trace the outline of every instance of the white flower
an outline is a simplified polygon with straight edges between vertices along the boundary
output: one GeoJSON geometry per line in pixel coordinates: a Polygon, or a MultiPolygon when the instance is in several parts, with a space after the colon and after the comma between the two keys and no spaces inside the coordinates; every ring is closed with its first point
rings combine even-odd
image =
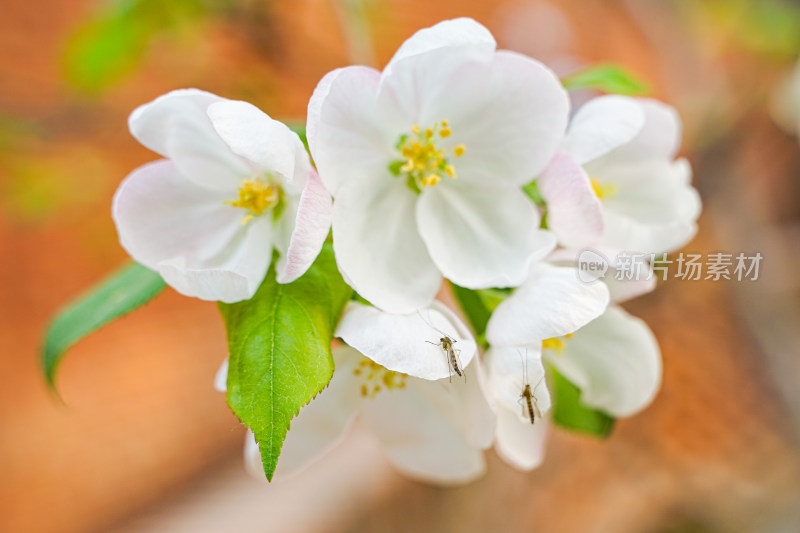
{"type": "Polygon", "coordinates": [[[629,314],[620,307],[611,305],[604,314],[567,338],[557,339],[543,345],[543,357],[581,390],[581,402],[587,406],[599,409],[617,417],[625,417],[633,415],[651,403],[660,386],[662,371],[660,352],[657,341],[645,322],[629,314]]]}
{"type": "Polygon", "coordinates": [[[586,284],[579,280],[576,269],[567,267],[557,267],[542,263],[533,268],[528,279],[494,310],[487,326],[487,339],[491,346],[484,359],[487,379],[483,383],[485,392],[497,415],[495,446],[498,454],[511,464],[523,469],[531,469],[541,463],[548,424],[545,416],[551,405],[541,358],[542,345],[575,332],[602,314],[608,305],[609,296],[607,288],[601,283],[586,284]],[[523,397],[526,385],[530,385],[530,396],[523,397]],[[533,414],[527,404],[529,398],[533,414]]]}
{"type": "Polygon", "coordinates": [[[548,424],[546,415],[551,403],[545,375],[543,360],[554,367],[581,390],[581,403],[619,417],[630,416],[647,406],[655,396],[661,381],[661,360],[657,341],[645,323],[613,305],[607,308],[608,294],[603,283],[584,284],[578,281],[575,269],[543,265],[538,276],[529,280],[527,291],[513,294],[499,306],[491,318],[487,335],[492,345],[484,360],[487,378],[483,386],[497,415],[495,447],[500,456],[515,467],[525,470],[538,466],[543,458],[548,424]],[[532,425],[526,398],[520,397],[526,385],[530,385],[536,420],[532,425]],[[525,320],[513,320],[520,308],[538,301],[525,320]]]}
{"type": "Polygon", "coordinates": [[[128,121],[131,132],[143,145],[167,158],[139,167],[124,180],[114,196],[113,214],[122,246],[138,262],[160,273],[166,282],[182,294],[230,303],[252,297],[268,270],[274,249],[278,250],[277,276],[280,283],[293,281],[305,272],[319,253],[330,226],[331,200],[312,168],[300,139],[284,125],[245,102],[227,100],[199,90],[172,91],[135,110],[128,121]]]}
{"type": "Polygon", "coordinates": [[[376,363],[390,370],[429,380],[451,378],[464,371],[477,353],[477,346],[470,332],[454,313],[438,301],[434,301],[430,307],[408,314],[390,314],[373,307],[353,302],[349,302],[336,329],[336,336],[368,357],[376,363]],[[456,360],[454,366],[442,344],[451,342],[456,360]]]}
{"type": "Polygon", "coordinates": [[[322,180],[334,198],[333,231],[337,261],[345,278],[365,299],[390,312],[411,312],[432,302],[443,275],[458,284],[470,288],[517,286],[525,277],[531,263],[545,255],[555,243],[550,233],[538,231],[539,216],[520,188],[545,168],[563,138],[568,114],[568,98],[555,75],[540,63],[512,52],[498,51],[490,31],[471,19],[454,19],[417,32],[401,46],[382,73],[366,67],[348,67],[328,73],[317,86],[308,108],[308,140],[322,180]]]}
{"type": "Polygon", "coordinates": [[[701,209],[699,195],[690,185],[691,169],[686,159],[674,160],[681,142],[681,125],[679,117],[672,107],[653,100],[610,95],[593,99],[579,109],[572,120],[560,152],[556,156],[538,181],[540,191],[547,204],[547,224],[564,246],[575,248],[599,244],[623,250],[658,253],[676,249],[690,240],[696,232],[696,222],[701,209]]]}

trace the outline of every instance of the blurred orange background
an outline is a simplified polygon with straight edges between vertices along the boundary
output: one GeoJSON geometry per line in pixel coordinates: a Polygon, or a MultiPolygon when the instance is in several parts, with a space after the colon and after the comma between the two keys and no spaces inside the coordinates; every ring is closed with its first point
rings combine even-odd
{"type": "Polygon", "coordinates": [[[773,111],[776,94],[800,52],[800,7],[790,1],[732,0],[642,2],[601,0],[420,1],[416,0],[142,0],[1,1],[0,36],[0,532],[67,533],[102,531],[420,531],[663,532],[800,532],[800,358],[800,276],[800,147],[795,136],[800,116],[773,111]],[[169,290],[149,305],[81,342],[66,358],[57,378],[62,401],[47,390],[39,368],[39,346],[46,323],[59,307],[125,261],[110,216],[110,199],[119,181],[133,168],[155,158],[127,133],[126,116],[134,107],[176,87],[198,87],[231,98],[249,100],[275,118],[301,122],[315,83],[331,69],[356,62],[383,66],[400,43],[416,30],[454,16],[471,16],[490,28],[502,46],[542,58],[562,75],[593,62],[617,62],[652,83],[654,95],[676,106],[685,120],[684,152],[692,162],[705,207],[699,236],[685,249],[694,253],[760,251],[765,258],[759,282],[671,282],[626,307],[649,323],[662,345],[665,371],[663,389],[651,408],[620,423],[607,442],[555,430],[544,467],[530,473],[515,472],[490,453],[487,477],[461,489],[435,489],[403,479],[388,468],[371,439],[356,431],[328,461],[297,479],[272,485],[245,476],[240,457],[244,431],[211,383],[226,353],[225,333],[213,304],[184,298],[169,290]]]}

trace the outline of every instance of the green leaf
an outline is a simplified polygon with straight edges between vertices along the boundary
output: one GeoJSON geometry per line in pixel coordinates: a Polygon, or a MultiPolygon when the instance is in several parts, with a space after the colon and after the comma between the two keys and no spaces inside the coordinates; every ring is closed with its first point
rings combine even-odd
{"type": "Polygon", "coordinates": [[[227,401],[232,410],[254,433],[259,446],[266,477],[271,481],[291,419],[329,383],[334,369],[331,347],[333,332],[343,309],[353,291],[346,285],[337,269],[331,244],[326,244],[316,261],[305,275],[291,284],[277,284],[274,265],[252,300],[232,304],[219,304],[226,325],[229,349],[229,370],[227,382],[227,401]]]}
{"type": "Polygon", "coordinates": [[[458,302],[473,330],[478,337],[482,337],[485,333],[486,328],[491,312],[477,291],[464,288],[451,282],[451,286],[454,294],[458,302]]]}
{"type": "Polygon", "coordinates": [[[198,18],[213,10],[214,1],[182,0],[114,0],[102,4],[70,38],[65,46],[64,71],[67,81],[87,92],[99,92],[117,83],[136,69],[141,63],[153,39],[164,34],[174,34],[182,25],[195,26],[198,18]]]}
{"type": "Polygon", "coordinates": [[[604,412],[587,407],[580,402],[580,389],[555,369],[552,365],[549,365],[549,373],[552,378],[551,389],[553,400],[552,415],[555,423],[565,428],[603,438],[609,437],[613,429],[615,419],[604,412]]]}
{"type": "Polygon", "coordinates": [[[43,370],[49,384],[53,386],[57,366],[67,350],[82,338],[113,320],[122,316],[149,301],[162,291],[165,285],[160,275],[136,263],[131,263],[123,268],[83,295],[60,311],[47,329],[42,357],[43,370]]]}
{"type": "Polygon", "coordinates": [[[622,67],[614,64],[599,64],[587,68],[562,79],[563,86],[569,90],[592,89],[607,93],[619,94],[636,96],[649,94],[650,90],[649,84],[622,67]]]}
{"type": "Polygon", "coordinates": [[[511,290],[501,289],[493,289],[473,290],[462,287],[450,282],[454,295],[472,328],[480,344],[486,345],[485,338],[485,331],[490,317],[495,308],[510,294],[511,290]]]}

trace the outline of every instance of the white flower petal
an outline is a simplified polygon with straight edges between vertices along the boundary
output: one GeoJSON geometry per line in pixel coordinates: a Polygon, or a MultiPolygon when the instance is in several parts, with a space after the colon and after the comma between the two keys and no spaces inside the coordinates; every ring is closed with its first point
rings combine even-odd
{"type": "Polygon", "coordinates": [[[455,182],[445,182],[422,192],[417,205],[417,223],[431,257],[445,277],[462,286],[473,289],[516,286],[525,280],[532,263],[548,254],[555,245],[553,235],[538,230],[538,215],[534,206],[517,187],[500,185],[490,189],[479,188],[455,182]]]}
{"type": "Polygon", "coordinates": [[[180,255],[158,262],[157,270],[168,284],[182,294],[199,298],[205,300],[232,303],[248,299],[253,296],[262,282],[271,262],[273,235],[274,231],[271,221],[268,217],[261,217],[252,221],[240,229],[228,245],[213,256],[180,255]]]}
{"type": "Polygon", "coordinates": [[[409,476],[423,481],[440,484],[463,484],[478,478],[486,470],[482,452],[470,444],[467,432],[460,422],[463,406],[449,389],[447,382],[433,382],[409,378],[406,389],[395,391],[384,391],[364,402],[362,409],[363,420],[371,428],[382,444],[387,458],[399,470],[409,476]]]}
{"type": "Polygon", "coordinates": [[[112,211],[122,245],[135,260],[152,269],[159,271],[167,283],[183,294],[203,299],[230,302],[250,298],[262,280],[271,261],[272,227],[267,217],[257,218],[245,226],[241,224],[244,214],[242,210],[224,204],[218,193],[199,187],[184,179],[171,161],[160,160],[143,166],[133,171],[122,183],[115,194],[112,211]]]}
{"type": "Polygon", "coordinates": [[[561,244],[568,247],[579,248],[592,245],[599,241],[603,234],[603,215],[600,201],[594,191],[589,177],[570,155],[561,151],[553,159],[537,182],[541,193],[547,204],[547,226],[556,236],[561,244]]]}
{"type": "Polygon", "coordinates": [[[417,124],[423,127],[431,127],[436,121],[456,119],[450,116],[438,116],[439,103],[450,97],[455,78],[453,73],[466,65],[488,64],[492,59],[496,44],[488,30],[473,20],[463,18],[443,22],[432,27],[421,30],[404,43],[383,71],[377,98],[377,111],[381,121],[397,134],[408,133],[412,125],[417,124]]]}
{"type": "Polygon", "coordinates": [[[455,315],[439,302],[434,302],[430,308],[409,314],[389,314],[376,308],[353,302],[349,302],[335,332],[337,336],[375,362],[390,370],[429,380],[450,378],[453,373],[444,350],[439,344],[440,338],[446,335],[455,341],[454,347],[462,371],[469,365],[476,353],[477,346],[466,328],[455,315]]]}
{"type": "Polygon", "coordinates": [[[392,179],[387,166],[396,155],[391,148],[397,139],[386,133],[377,120],[375,103],[380,75],[378,71],[365,67],[348,67],[331,71],[320,81],[308,104],[307,135],[310,150],[322,181],[335,198],[341,184],[349,181],[392,179]]]}
{"type": "Polygon", "coordinates": [[[223,362],[215,375],[214,382],[214,387],[217,391],[222,392],[227,392],[227,376],[228,372],[229,360],[226,358],[223,362]]]}
{"type": "Polygon", "coordinates": [[[504,409],[498,411],[497,432],[495,439],[495,450],[502,459],[515,468],[522,470],[531,470],[537,467],[542,463],[546,449],[547,436],[549,432],[549,421],[546,417],[534,424],[523,424],[514,413],[504,409]]]}
{"type": "MultiPolygon", "coordinates": [[[[627,272],[617,280],[618,270],[621,266],[618,261],[622,251],[613,248],[603,247],[596,247],[591,249],[580,250],[563,248],[556,250],[546,258],[547,262],[554,265],[580,268],[579,261],[584,260],[601,261],[608,265],[608,269],[603,272],[598,272],[596,278],[601,280],[608,288],[611,302],[618,303],[652,292],[656,286],[656,275],[648,261],[641,263],[640,275],[633,275],[629,280],[627,272]]],[[[625,268],[633,268],[628,264],[625,268]]]]}
{"type": "Polygon", "coordinates": [[[540,345],[525,346],[493,346],[486,354],[484,361],[487,379],[487,390],[497,412],[503,409],[516,414],[520,423],[530,424],[530,414],[527,408],[526,401],[522,396],[525,386],[529,385],[531,389],[535,420],[548,412],[551,406],[551,398],[545,380],[545,371],[542,363],[540,345]]]}
{"type": "Polygon", "coordinates": [[[330,230],[332,215],[332,208],[331,197],[325,189],[315,172],[311,170],[307,181],[294,212],[284,212],[281,218],[282,232],[289,235],[289,239],[282,239],[285,243],[278,244],[281,255],[276,266],[278,283],[289,283],[297,279],[305,273],[319,254],[330,230]]]}
{"type": "Polygon", "coordinates": [[[486,387],[486,377],[480,364],[471,364],[468,370],[469,376],[464,380],[448,381],[448,386],[457,396],[457,401],[462,407],[459,413],[461,417],[461,423],[467,433],[467,438],[471,445],[480,449],[487,449],[492,445],[496,424],[496,417],[485,393],[486,387]]]}
{"type": "Polygon", "coordinates": [[[622,249],[637,251],[644,253],[659,253],[673,251],[681,247],[692,240],[697,231],[697,223],[693,220],[679,220],[672,223],[660,224],[647,224],[611,211],[605,211],[604,216],[605,231],[603,239],[604,244],[622,249]]]}
{"type": "Polygon", "coordinates": [[[514,346],[539,343],[548,338],[558,337],[574,332],[602,314],[609,301],[608,289],[601,283],[585,283],[579,280],[576,269],[538,264],[533,269],[528,280],[497,307],[490,318],[487,328],[487,338],[492,346],[514,346]]]}
{"type": "Polygon", "coordinates": [[[271,118],[255,106],[246,102],[225,100],[209,105],[207,112],[215,130],[232,151],[257,165],[261,170],[279,173],[287,182],[292,182],[297,174],[303,182],[297,190],[301,190],[311,167],[304,147],[299,137],[284,124],[271,118]]]}
{"type": "Polygon", "coordinates": [[[206,112],[209,105],[226,100],[212,94],[194,89],[173,91],[135,109],[129,117],[129,130],[143,145],[165,157],[170,158],[185,178],[200,186],[215,190],[235,193],[241,180],[251,174],[252,170],[224,143],[215,130],[206,112]]]}
{"type": "MultiPolygon", "coordinates": [[[[451,160],[460,179],[467,182],[493,184],[499,182],[511,183],[519,186],[529,182],[543,170],[556,152],[565,132],[569,110],[569,99],[558,79],[549,69],[533,59],[512,52],[500,51],[487,63],[467,63],[431,88],[418,88],[411,83],[397,90],[421,100],[419,111],[407,112],[397,126],[402,133],[415,123],[427,128],[440,120],[447,120],[453,133],[440,144],[447,151],[460,144],[465,145],[463,156],[451,160]]],[[[444,56],[428,70],[441,71],[450,61],[450,57],[444,56]]],[[[391,108],[399,113],[401,106],[393,101],[391,108]]],[[[419,77],[431,77],[427,70],[416,75],[419,77]]]]}
{"type": "Polygon", "coordinates": [[[644,321],[630,315],[620,308],[612,305],[602,316],[578,331],[570,338],[565,340],[565,347],[562,353],[548,359],[560,372],[581,389],[581,399],[586,405],[604,410],[615,416],[629,416],[641,410],[651,402],[659,388],[662,374],[661,359],[657,341],[644,321]]]}
{"type": "Polygon", "coordinates": [[[645,112],[635,99],[618,95],[605,95],[590,100],[578,110],[572,120],[561,148],[569,153],[579,165],[595,159],[629,142],[641,131],[645,121],[645,112]]]}
{"type": "Polygon", "coordinates": [[[391,73],[392,67],[399,61],[443,48],[455,49],[460,48],[466,48],[473,49],[478,53],[488,56],[496,49],[496,43],[491,33],[482,25],[470,18],[463,17],[444,21],[433,26],[419,30],[402,44],[385,68],[385,73],[391,73]]]}
{"type": "Polygon", "coordinates": [[[608,153],[606,157],[610,161],[629,162],[649,160],[673,160],[680,147],[682,136],[682,126],[680,118],[677,112],[673,107],[658,101],[650,99],[636,99],[645,114],[645,122],[643,127],[632,141],[608,153]]]}
{"type": "Polygon", "coordinates": [[[340,270],[347,281],[360,295],[375,305],[389,312],[408,313],[429,305],[441,285],[441,276],[431,260],[417,229],[415,210],[416,197],[401,180],[387,180],[364,186],[354,181],[344,184],[335,198],[333,213],[333,240],[336,257],[340,270]]]}

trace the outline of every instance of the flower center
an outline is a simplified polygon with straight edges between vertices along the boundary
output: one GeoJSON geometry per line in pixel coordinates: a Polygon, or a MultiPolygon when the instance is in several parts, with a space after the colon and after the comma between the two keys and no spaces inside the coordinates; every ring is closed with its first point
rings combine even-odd
{"type": "Polygon", "coordinates": [[[240,197],[236,200],[225,201],[225,203],[234,207],[242,208],[246,210],[248,214],[242,219],[242,225],[245,225],[254,218],[261,215],[266,211],[272,210],[280,204],[282,193],[281,187],[277,185],[261,178],[243,180],[238,192],[240,197]]]}
{"type": "Polygon", "coordinates": [[[601,201],[612,197],[616,194],[617,188],[615,184],[602,184],[594,178],[590,178],[591,184],[593,190],[597,196],[601,201]]]}
{"type": "Polygon", "coordinates": [[[408,376],[405,374],[389,370],[382,366],[368,359],[364,358],[353,371],[354,375],[361,378],[360,392],[362,397],[367,398],[373,398],[384,389],[389,390],[405,389],[406,385],[406,380],[408,376]]]}
{"type": "Polygon", "coordinates": [[[574,334],[568,334],[562,337],[557,337],[546,339],[542,342],[542,349],[546,349],[551,350],[557,355],[562,355],[565,347],[565,339],[571,338],[574,334]]]}
{"type": "MultiPolygon", "coordinates": [[[[452,134],[448,121],[443,121],[423,130],[417,125],[412,126],[410,134],[404,134],[399,137],[396,147],[403,158],[390,162],[389,169],[393,175],[406,178],[409,188],[418,193],[424,188],[435,186],[445,177],[456,179],[457,175],[454,166],[450,163],[449,155],[445,149],[436,145],[452,134]]],[[[456,158],[461,157],[465,150],[465,145],[457,145],[452,150],[452,155],[456,158]]]]}

